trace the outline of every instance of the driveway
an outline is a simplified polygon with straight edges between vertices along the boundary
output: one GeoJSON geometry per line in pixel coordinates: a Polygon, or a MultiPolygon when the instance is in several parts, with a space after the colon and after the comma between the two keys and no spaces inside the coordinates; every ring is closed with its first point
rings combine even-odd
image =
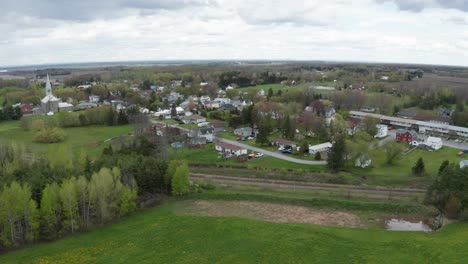
{"type": "Polygon", "coordinates": [[[217,140],[237,146],[252,150],[255,152],[261,152],[265,155],[274,157],[280,159],[295,163],[301,164],[312,165],[323,165],[327,164],[326,161],[316,161],[304,160],[295,158],[276,152],[274,152],[255,147],[235,141],[221,138],[217,138],[217,140]]]}

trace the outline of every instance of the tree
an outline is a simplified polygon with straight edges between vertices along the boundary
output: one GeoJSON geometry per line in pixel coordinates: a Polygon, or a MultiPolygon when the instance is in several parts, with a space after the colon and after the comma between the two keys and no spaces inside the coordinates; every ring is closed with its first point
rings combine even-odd
{"type": "Polygon", "coordinates": [[[59,193],[60,192],[60,188],[57,183],[53,183],[46,186],[43,191],[41,200],[40,205],[41,205],[40,212],[41,234],[42,237],[48,239],[52,239],[56,237],[58,232],[60,228],[61,220],[61,206],[60,201],[61,201],[59,193]]]}
{"type": "Polygon", "coordinates": [[[267,100],[269,101],[271,97],[272,97],[274,93],[273,94],[273,90],[271,87],[268,89],[267,100]]]}
{"type": "Polygon", "coordinates": [[[386,144],[383,146],[384,153],[386,154],[386,163],[390,165],[394,164],[401,156],[401,152],[403,151],[403,147],[399,144],[395,142],[391,142],[386,144]]]}
{"type": "Polygon", "coordinates": [[[271,129],[269,125],[268,124],[264,124],[259,127],[258,133],[256,139],[256,143],[263,145],[265,145],[269,143],[269,139],[268,137],[270,133],[271,129]]]}
{"type": "Polygon", "coordinates": [[[184,163],[178,167],[172,177],[172,194],[177,196],[186,194],[188,192],[189,182],[189,171],[188,167],[186,163],[184,163]]]}
{"type": "Polygon", "coordinates": [[[320,161],[322,159],[321,156],[320,152],[316,152],[315,157],[314,155],[314,160],[320,161]]]}
{"type": "Polygon", "coordinates": [[[449,166],[449,162],[448,160],[444,160],[446,161],[442,162],[440,166],[438,171],[438,175],[442,175],[440,174],[449,166]]]}
{"type": "Polygon", "coordinates": [[[380,124],[380,120],[376,118],[369,116],[367,116],[362,120],[363,130],[373,137],[377,134],[378,131],[376,125],[380,124]]]}
{"type": "Polygon", "coordinates": [[[296,130],[294,125],[292,121],[291,123],[290,116],[288,115],[286,115],[284,120],[283,123],[283,136],[291,140],[293,140],[294,139],[296,130]]]}
{"type": "Polygon", "coordinates": [[[345,140],[343,135],[337,135],[336,139],[329,152],[327,165],[332,172],[337,172],[345,166],[345,161],[346,147],[345,140]]]}
{"type": "Polygon", "coordinates": [[[77,193],[76,178],[72,177],[72,178],[66,180],[61,184],[59,194],[60,197],[63,216],[64,216],[63,223],[64,228],[68,228],[68,226],[73,234],[78,227],[78,200],[77,193]]]}
{"type": "Polygon", "coordinates": [[[176,106],[175,104],[172,104],[171,109],[171,117],[177,117],[177,113],[176,106]]]}
{"type": "Polygon", "coordinates": [[[425,170],[425,165],[423,159],[420,157],[417,161],[415,165],[415,166],[412,167],[412,171],[413,175],[418,176],[420,176],[424,174],[425,170]]]}

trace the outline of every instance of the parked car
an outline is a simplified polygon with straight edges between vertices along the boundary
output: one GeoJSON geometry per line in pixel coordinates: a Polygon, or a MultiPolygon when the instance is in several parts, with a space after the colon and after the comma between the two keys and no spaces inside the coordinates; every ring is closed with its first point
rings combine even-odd
{"type": "Polygon", "coordinates": [[[256,153],[255,155],[257,158],[265,156],[264,155],[264,154],[260,152],[256,153]]]}
{"type": "Polygon", "coordinates": [[[281,152],[281,153],[286,154],[291,154],[292,153],[291,149],[283,149],[281,152]]]}
{"type": "Polygon", "coordinates": [[[255,138],[251,136],[247,138],[249,139],[247,140],[251,140],[255,139],[255,138]]]}

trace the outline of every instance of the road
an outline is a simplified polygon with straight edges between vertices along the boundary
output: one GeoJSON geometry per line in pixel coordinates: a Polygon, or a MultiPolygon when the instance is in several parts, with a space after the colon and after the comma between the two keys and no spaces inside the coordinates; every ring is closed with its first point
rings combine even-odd
{"type": "Polygon", "coordinates": [[[276,152],[274,152],[255,147],[236,141],[221,138],[217,138],[217,140],[237,146],[252,150],[255,152],[260,152],[267,156],[271,156],[280,159],[295,163],[301,164],[312,165],[326,165],[326,161],[318,161],[304,160],[295,158],[276,152]]]}
{"type": "Polygon", "coordinates": [[[398,188],[374,187],[367,187],[351,185],[328,184],[320,183],[303,182],[295,181],[276,180],[255,178],[236,177],[228,176],[214,175],[195,173],[191,173],[190,178],[194,180],[201,180],[210,181],[218,183],[227,183],[251,185],[264,186],[283,189],[285,188],[290,189],[317,190],[331,191],[344,192],[342,191],[364,194],[371,194],[388,196],[389,194],[401,196],[422,195],[426,194],[426,190],[420,189],[398,188]]]}

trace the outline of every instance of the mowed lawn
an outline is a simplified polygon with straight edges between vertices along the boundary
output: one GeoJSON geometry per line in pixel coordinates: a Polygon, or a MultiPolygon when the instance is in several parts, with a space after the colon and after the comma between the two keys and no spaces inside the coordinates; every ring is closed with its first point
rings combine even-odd
{"type": "Polygon", "coordinates": [[[407,155],[401,155],[394,165],[388,165],[386,162],[386,155],[381,147],[373,150],[371,156],[373,160],[372,167],[367,169],[351,168],[351,171],[356,174],[367,176],[370,183],[378,185],[407,185],[407,187],[412,185],[417,186],[426,186],[432,182],[437,174],[440,166],[443,161],[448,160],[452,163],[458,164],[462,158],[457,155],[460,150],[447,147],[443,147],[442,149],[435,151],[429,151],[420,149],[416,149],[407,155]],[[425,165],[426,175],[418,177],[412,175],[412,168],[420,157],[423,158],[425,165]]]}
{"type": "Polygon", "coordinates": [[[311,170],[315,171],[320,170],[325,170],[326,165],[312,165],[300,164],[268,156],[258,158],[240,163],[236,158],[224,159],[215,149],[215,143],[211,143],[201,148],[190,149],[184,148],[175,150],[171,150],[172,158],[186,160],[190,163],[217,164],[222,165],[226,165],[258,167],[269,169],[294,169],[311,170]]]}
{"type": "Polygon", "coordinates": [[[178,204],[173,202],[164,206],[140,212],[126,218],[115,224],[90,232],[73,236],[56,242],[45,243],[5,254],[0,257],[0,263],[132,263],[393,263],[468,263],[468,224],[453,224],[434,234],[428,234],[412,232],[396,232],[374,229],[360,229],[318,226],[306,224],[281,224],[231,217],[184,216],[174,214],[178,204]]]}
{"type": "Polygon", "coordinates": [[[5,142],[16,142],[24,145],[35,153],[47,153],[52,154],[60,148],[66,148],[67,151],[71,153],[79,153],[82,149],[89,155],[94,157],[100,154],[104,145],[103,142],[107,139],[132,132],[134,128],[130,125],[118,126],[93,126],[70,128],[63,129],[66,133],[66,139],[62,142],[54,144],[45,144],[33,142],[34,132],[21,128],[21,121],[0,122],[0,141],[5,142]]]}

